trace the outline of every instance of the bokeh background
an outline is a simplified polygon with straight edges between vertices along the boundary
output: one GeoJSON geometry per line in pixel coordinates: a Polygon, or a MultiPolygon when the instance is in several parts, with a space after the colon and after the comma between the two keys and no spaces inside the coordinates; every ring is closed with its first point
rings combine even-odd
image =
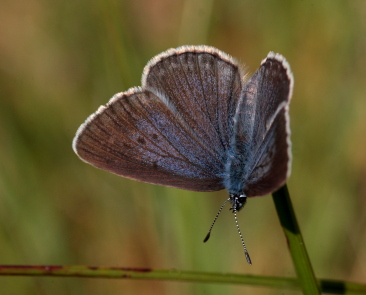
{"type": "MultiPolygon", "coordinates": [[[[226,209],[219,219],[207,245],[202,241],[219,207],[227,197],[227,192],[198,193],[140,183],[122,178],[97,169],[80,161],[71,149],[71,142],[79,125],[114,94],[140,84],[142,69],[151,57],[169,48],[187,44],[204,44],[214,46],[235,57],[253,73],[270,50],[282,53],[290,63],[295,77],[295,88],[290,111],[293,147],[293,170],[288,185],[300,225],[317,277],[366,282],[366,2],[362,0],[348,1],[286,1],[156,0],[116,1],[2,0],[0,14],[0,264],[71,264],[136,267],[224,272],[293,277],[295,273],[271,196],[251,199],[239,216],[240,225],[253,261],[253,267],[246,263],[232,214],[226,209]]],[[[300,292],[249,287],[191,283],[93,279],[0,277],[1,294],[296,294],[300,292]]]]}

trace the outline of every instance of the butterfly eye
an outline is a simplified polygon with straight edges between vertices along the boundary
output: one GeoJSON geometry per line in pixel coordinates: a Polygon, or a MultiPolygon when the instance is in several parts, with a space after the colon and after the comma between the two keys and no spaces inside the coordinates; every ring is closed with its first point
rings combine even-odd
{"type": "Polygon", "coordinates": [[[244,195],[240,195],[237,200],[240,204],[245,204],[246,202],[246,198],[248,198],[244,195]]]}

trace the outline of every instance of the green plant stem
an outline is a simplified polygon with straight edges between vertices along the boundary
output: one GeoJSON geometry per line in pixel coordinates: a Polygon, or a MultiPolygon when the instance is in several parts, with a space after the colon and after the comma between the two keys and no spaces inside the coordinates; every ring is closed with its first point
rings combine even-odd
{"type": "MultiPolygon", "coordinates": [[[[250,275],[244,275],[225,273],[215,273],[169,270],[158,270],[138,268],[101,267],[81,266],[42,266],[4,265],[0,265],[0,276],[47,276],[97,278],[124,279],[135,279],[177,281],[183,281],[211,283],[238,284],[283,289],[300,290],[301,286],[298,279],[292,278],[271,277],[250,275]]],[[[366,285],[356,283],[333,280],[319,280],[318,283],[323,293],[342,294],[356,295],[357,294],[366,294],[366,285]]]]}
{"type": "Polygon", "coordinates": [[[278,216],[286,237],[288,245],[299,281],[304,294],[309,295],[313,295],[320,294],[320,287],[312,269],[311,263],[306,250],[305,244],[300,231],[293,208],[288,190],[286,185],[285,185],[272,194],[278,216]]]}

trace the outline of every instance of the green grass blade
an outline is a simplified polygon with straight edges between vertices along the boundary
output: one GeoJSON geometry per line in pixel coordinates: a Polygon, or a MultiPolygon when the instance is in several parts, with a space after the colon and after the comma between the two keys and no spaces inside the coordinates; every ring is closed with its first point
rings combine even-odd
{"type": "MultiPolygon", "coordinates": [[[[225,273],[217,273],[171,270],[159,270],[144,268],[101,267],[83,266],[54,266],[26,265],[0,265],[0,276],[42,276],[65,277],[99,278],[120,279],[134,279],[155,280],[178,281],[210,283],[233,284],[256,286],[279,289],[300,290],[302,287],[297,278],[287,278],[249,275],[225,273]]],[[[355,295],[358,294],[366,295],[366,285],[356,283],[333,280],[319,280],[318,283],[323,293],[355,295]]]]}
{"type": "Polygon", "coordinates": [[[313,271],[310,260],[307,253],[304,241],[301,234],[299,226],[297,222],[294,210],[291,202],[289,193],[286,184],[272,195],[280,221],[287,239],[288,245],[300,284],[304,294],[308,295],[320,294],[319,286],[313,271]]]}

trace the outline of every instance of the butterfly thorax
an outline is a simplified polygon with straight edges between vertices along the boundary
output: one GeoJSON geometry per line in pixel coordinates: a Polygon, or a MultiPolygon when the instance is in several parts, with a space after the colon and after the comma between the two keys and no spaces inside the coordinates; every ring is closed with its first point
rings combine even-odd
{"type": "MultiPolygon", "coordinates": [[[[246,182],[251,164],[249,160],[250,158],[247,151],[238,151],[234,145],[227,153],[227,161],[225,167],[225,175],[223,183],[225,187],[228,191],[230,195],[231,202],[234,207],[234,202],[235,198],[240,199],[241,195],[246,199],[246,182]]],[[[238,208],[241,208],[244,204],[243,205],[238,208]]]]}

